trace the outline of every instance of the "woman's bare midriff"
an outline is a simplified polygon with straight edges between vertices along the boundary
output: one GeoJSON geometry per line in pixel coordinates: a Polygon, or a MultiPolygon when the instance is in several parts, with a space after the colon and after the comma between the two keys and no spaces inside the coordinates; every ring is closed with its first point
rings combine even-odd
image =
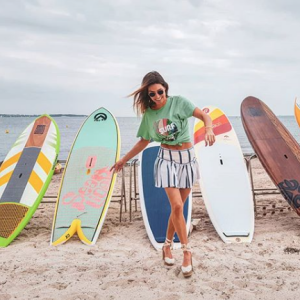
{"type": "Polygon", "coordinates": [[[161,147],[164,148],[172,150],[183,150],[191,148],[193,146],[191,142],[186,142],[188,143],[182,143],[181,147],[180,145],[173,145],[161,144],[161,147]]]}

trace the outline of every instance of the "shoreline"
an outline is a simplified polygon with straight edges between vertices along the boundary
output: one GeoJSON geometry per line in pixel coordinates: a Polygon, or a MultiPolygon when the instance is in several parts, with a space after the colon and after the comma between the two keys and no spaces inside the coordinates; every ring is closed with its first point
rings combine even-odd
{"type": "MultiPolygon", "coordinates": [[[[0,161],[4,160],[8,152],[18,137],[29,124],[27,118],[1,118],[0,127],[0,139],[4,141],[0,147],[0,161]],[[10,133],[6,133],[7,130],[10,133]]],[[[75,137],[81,125],[85,118],[83,117],[60,117],[55,119],[60,130],[61,138],[60,153],[58,159],[61,160],[67,159],[69,153],[75,137]]],[[[136,137],[136,133],[140,123],[140,119],[137,117],[117,117],[118,122],[122,139],[121,150],[121,155],[125,155],[138,140],[136,137]]],[[[235,117],[231,117],[230,121],[236,132],[244,155],[254,152],[244,131],[240,116],[235,117]]],[[[298,142],[300,142],[300,136],[299,127],[294,117],[292,115],[282,119],[281,120],[298,142]]],[[[189,119],[190,132],[191,138],[193,135],[193,119],[189,119]]]]}
{"type": "MultiPolygon", "coordinates": [[[[165,267],[160,254],[151,245],[147,236],[139,206],[137,211],[133,210],[133,221],[129,222],[129,206],[123,215],[122,222],[119,222],[119,203],[111,202],[101,233],[95,246],[88,246],[81,243],[75,235],[66,243],[56,247],[49,245],[55,204],[42,202],[30,222],[16,239],[6,248],[1,249],[0,300],[19,299],[62,299],[66,300],[89,299],[251,299],[295,299],[299,298],[297,276],[300,270],[298,265],[300,248],[300,219],[294,211],[290,210],[287,203],[280,194],[258,196],[254,237],[251,244],[226,244],[222,242],[209,219],[202,198],[196,197],[193,200],[192,218],[201,220],[193,229],[189,239],[193,250],[193,263],[195,272],[190,279],[184,279],[180,271],[182,255],[181,250],[173,250],[176,262],[174,267],[165,267]]],[[[274,188],[273,184],[257,159],[253,159],[252,166],[255,188],[274,188]]],[[[62,174],[54,175],[46,195],[56,195],[62,174]]],[[[127,203],[129,203],[129,168],[126,167],[125,176],[127,203]]],[[[118,175],[113,195],[119,195],[121,190],[121,176],[118,175]]],[[[200,187],[196,185],[196,190],[200,187]]]]}

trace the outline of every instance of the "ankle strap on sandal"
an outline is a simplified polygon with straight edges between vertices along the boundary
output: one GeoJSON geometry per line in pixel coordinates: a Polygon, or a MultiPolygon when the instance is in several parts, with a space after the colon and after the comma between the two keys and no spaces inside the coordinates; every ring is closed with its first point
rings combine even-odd
{"type": "Polygon", "coordinates": [[[164,243],[163,246],[168,246],[172,247],[173,243],[173,241],[166,238],[164,243]]]}
{"type": "Polygon", "coordinates": [[[192,250],[190,246],[188,245],[190,244],[181,244],[181,248],[183,252],[187,251],[188,252],[192,252],[192,250]]]}

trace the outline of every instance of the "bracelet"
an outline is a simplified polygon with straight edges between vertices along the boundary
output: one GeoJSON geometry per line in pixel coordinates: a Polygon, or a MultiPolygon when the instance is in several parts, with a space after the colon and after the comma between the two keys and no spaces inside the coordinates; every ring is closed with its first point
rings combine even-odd
{"type": "Polygon", "coordinates": [[[205,126],[205,128],[214,128],[211,126],[205,126]]]}

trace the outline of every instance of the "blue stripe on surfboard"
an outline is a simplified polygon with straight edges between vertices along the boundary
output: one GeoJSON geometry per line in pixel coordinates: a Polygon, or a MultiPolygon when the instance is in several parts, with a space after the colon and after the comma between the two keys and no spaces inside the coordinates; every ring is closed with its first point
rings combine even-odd
{"type": "MultiPolygon", "coordinates": [[[[159,148],[159,146],[155,147],[146,148],[143,152],[142,157],[142,174],[143,184],[144,200],[149,224],[154,236],[155,240],[159,243],[164,242],[166,237],[166,232],[168,224],[168,221],[171,210],[168,198],[163,188],[156,188],[154,182],[154,164],[159,148]]],[[[188,210],[189,200],[187,200],[184,207],[184,215],[186,221],[188,214],[188,210]]],[[[175,238],[175,242],[180,242],[176,233],[175,238]]]]}

